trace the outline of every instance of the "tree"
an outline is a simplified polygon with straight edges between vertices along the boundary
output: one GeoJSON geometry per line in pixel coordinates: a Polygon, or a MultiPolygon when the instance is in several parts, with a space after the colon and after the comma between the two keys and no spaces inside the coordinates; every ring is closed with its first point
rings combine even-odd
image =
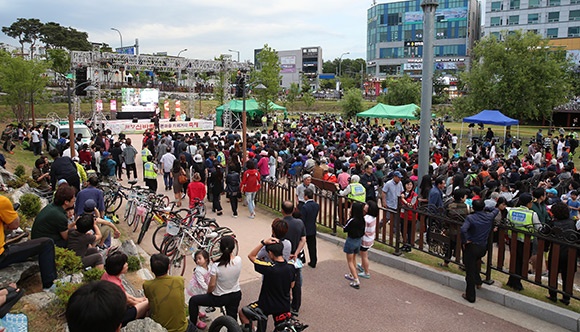
{"type": "Polygon", "coordinates": [[[304,102],[307,109],[311,109],[311,108],[314,104],[317,101],[311,93],[307,93],[302,95],[302,101],[304,102]]]}
{"type": "Polygon", "coordinates": [[[32,19],[18,18],[16,22],[14,22],[8,27],[2,27],[2,32],[8,36],[17,39],[21,45],[21,54],[24,55],[24,44],[27,43],[31,44],[30,49],[30,57],[32,60],[33,56],[34,47],[36,43],[40,36],[40,30],[43,24],[37,19],[32,19]]]}
{"type": "Polygon", "coordinates": [[[269,105],[270,101],[275,102],[277,101],[278,94],[280,90],[280,83],[281,79],[280,70],[281,70],[277,52],[266,44],[265,44],[262,50],[257,54],[257,61],[261,66],[260,70],[252,72],[251,78],[252,86],[255,87],[260,84],[264,85],[265,89],[258,90],[254,89],[253,92],[260,107],[265,113],[269,113],[269,105]]]}
{"type": "Polygon", "coordinates": [[[421,94],[421,83],[414,81],[409,75],[404,75],[403,77],[397,78],[391,78],[389,82],[387,82],[388,90],[386,94],[378,97],[378,101],[389,105],[393,105],[420,104],[421,94]]]}
{"type": "Polygon", "coordinates": [[[8,53],[4,51],[0,51],[0,86],[3,92],[7,93],[4,99],[11,107],[17,120],[20,122],[27,119],[26,112],[26,103],[34,99],[35,94],[41,93],[47,84],[49,78],[45,75],[47,68],[47,64],[43,61],[32,60],[28,61],[20,57],[13,57],[8,53]]]}
{"type": "Polygon", "coordinates": [[[357,113],[363,111],[363,99],[362,94],[360,89],[354,88],[347,90],[341,103],[342,111],[343,109],[343,115],[347,118],[355,117],[357,113]]]}
{"type": "Polygon", "coordinates": [[[54,72],[59,74],[63,76],[70,71],[70,56],[68,52],[62,49],[48,49],[47,54],[50,66],[50,67],[54,72]]]}
{"type": "Polygon", "coordinates": [[[93,48],[88,40],[88,34],[77,30],[71,27],[62,27],[59,23],[49,22],[42,26],[41,30],[41,41],[45,43],[48,48],[64,48],[73,51],[88,51],[93,48]]]}
{"type": "Polygon", "coordinates": [[[300,94],[300,88],[297,83],[291,83],[290,87],[286,96],[286,99],[290,107],[292,107],[300,94]]]}
{"type": "Polygon", "coordinates": [[[310,92],[311,89],[310,80],[306,75],[302,75],[301,86],[301,93],[306,93],[310,92]]]}
{"type": "Polygon", "coordinates": [[[456,99],[454,103],[457,116],[470,115],[485,109],[496,109],[508,116],[520,119],[549,119],[554,107],[565,102],[573,89],[570,82],[571,64],[566,58],[566,51],[562,48],[551,47],[548,40],[534,33],[523,33],[519,30],[511,32],[502,32],[500,39],[490,36],[483,38],[474,48],[472,52],[472,67],[470,71],[462,73],[460,77],[467,87],[467,95],[456,99]]]}

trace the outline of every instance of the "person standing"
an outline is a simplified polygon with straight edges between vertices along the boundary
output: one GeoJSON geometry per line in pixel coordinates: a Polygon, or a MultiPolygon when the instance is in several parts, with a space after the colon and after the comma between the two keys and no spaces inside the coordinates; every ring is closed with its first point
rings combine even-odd
{"type": "Polygon", "coordinates": [[[384,185],[382,189],[382,203],[383,207],[390,209],[396,210],[397,208],[399,198],[404,190],[402,183],[401,184],[402,175],[399,171],[395,171],[391,180],[387,181],[384,185]]]}
{"type": "MultiPolygon", "coordinates": [[[[552,226],[561,230],[563,234],[572,234],[576,232],[575,221],[570,218],[569,213],[569,207],[564,203],[560,202],[555,204],[551,207],[551,211],[555,219],[552,226]]],[[[547,266],[552,267],[555,259],[557,262],[557,271],[556,275],[560,274],[562,281],[562,289],[564,290],[567,283],[568,273],[568,255],[570,251],[574,249],[567,245],[561,244],[559,250],[559,254],[556,256],[552,247],[548,255],[548,261],[547,266]]],[[[550,288],[548,299],[553,302],[557,302],[557,294],[556,290],[551,290],[550,288]]],[[[570,295],[563,294],[561,301],[564,305],[569,305],[570,301],[570,295]]],[[[574,266],[574,271],[576,271],[578,267],[574,266]]]]}
{"type": "Polygon", "coordinates": [[[180,276],[169,276],[168,273],[170,261],[168,257],[162,254],[153,254],[150,259],[150,263],[151,269],[156,279],[144,281],[143,285],[144,295],[148,299],[151,318],[156,322],[162,325],[167,331],[174,332],[192,332],[196,330],[192,323],[188,321],[185,308],[184,278],[180,276]]]}
{"type": "Polygon", "coordinates": [[[212,184],[211,188],[212,192],[212,211],[216,212],[217,215],[220,216],[223,214],[221,203],[221,195],[224,190],[224,182],[223,173],[224,171],[222,165],[216,162],[215,170],[212,174],[210,180],[212,184]]]}
{"type": "Polygon", "coordinates": [[[366,164],[364,173],[360,177],[360,182],[365,189],[366,197],[366,201],[372,200],[376,202],[377,198],[376,197],[376,190],[375,188],[378,184],[378,180],[373,172],[373,164],[370,162],[366,164]]]}
{"type": "Polygon", "coordinates": [[[345,278],[350,281],[350,286],[356,289],[360,289],[360,282],[358,277],[356,259],[356,254],[360,252],[360,248],[362,243],[362,238],[365,232],[364,208],[365,204],[357,201],[352,203],[351,216],[344,227],[344,230],[347,234],[347,238],[345,242],[343,250],[346,255],[348,270],[349,268],[349,273],[345,274],[345,278]]]}
{"type": "Polygon", "coordinates": [[[261,186],[260,181],[260,175],[257,169],[253,160],[248,160],[246,164],[247,170],[243,173],[242,177],[241,186],[241,192],[246,194],[246,198],[248,207],[250,214],[249,218],[255,218],[255,202],[254,202],[256,194],[259,190],[261,186]]]}
{"type": "Polygon", "coordinates": [[[491,212],[484,212],[485,204],[483,200],[477,200],[472,203],[473,208],[475,212],[467,216],[461,228],[461,237],[464,253],[463,261],[465,265],[466,275],[466,290],[462,297],[466,300],[472,303],[476,301],[476,288],[480,288],[482,284],[480,273],[478,269],[480,260],[486,253],[489,234],[493,227],[493,223],[496,216],[500,211],[495,207],[491,212]]]}
{"type": "Polygon", "coordinates": [[[357,264],[357,268],[359,272],[358,276],[366,279],[370,278],[368,251],[374,243],[375,238],[376,234],[376,219],[379,213],[379,209],[377,203],[374,201],[369,201],[365,207],[366,213],[364,217],[365,225],[365,231],[361,243],[360,252],[361,260],[361,264],[357,264]]]}
{"type": "Polygon", "coordinates": [[[42,147],[41,142],[41,135],[39,129],[39,127],[34,127],[30,134],[32,143],[32,147],[34,155],[36,156],[41,154],[42,147]]]}
{"type": "Polygon", "coordinates": [[[135,147],[132,146],[132,142],[130,138],[125,139],[125,148],[122,152],[121,156],[125,164],[127,175],[128,180],[130,180],[131,170],[134,174],[134,179],[137,180],[138,176],[137,177],[136,160],[136,156],[139,154],[135,147]]]}
{"type": "Polygon", "coordinates": [[[304,176],[303,174],[303,182],[299,185],[296,188],[296,200],[297,208],[300,209],[305,202],[305,200],[304,193],[307,188],[313,191],[315,193],[316,189],[315,185],[311,183],[313,177],[309,174],[305,174],[304,176]]]}
{"type": "Polygon", "coordinates": [[[147,160],[144,164],[144,179],[145,185],[150,188],[149,189],[151,192],[156,193],[158,184],[157,181],[158,168],[157,167],[152,161],[153,161],[153,156],[151,155],[147,155],[147,160]]]}
{"type": "MultiPolygon", "coordinates": [[[[519,207],[508,209],[508,220],[513,223],[515,228],[524,232],[528,232],[530,227],[538,229],[541,225],[537,214],[531,210],[533,199],[529,193],[524,193],[518,199],[519,207]]],[[[515,266],[515,273],[509,277],[506,285],[514,289],[519,291],[523,290],[523,286],[521,282],[521,277],[523,268],[528,269],[528,263],[523,261],[524,255],[524,246],[525,234],[518,232],[517,237],[517,243],[515,257],[516,261],[515,266]]],[[[531,256],[531,247],[528,257],[531,256]]],[[[508,231],[510,237],[512,231],[508,231]]]]}
{"type": "Polygon", "coordinates": [[[241,198],[240,185],[240,176],[235,168],[229,168],[228,173],[226,177],[226,196],[230,201],[233,217],[236,218],[238,217],[238,199],[241,198]]]}
{"type": "Polygon", "coordinates": [[[166,191],[171,189],[173,185],[173,177],[171,176],[171,172],[173,165],[174,161],[176,160],[175,156],[171,153],[171,147],[166,147],[166,151],[163,155],[160,160],[161,166],[160,171],[162,171],[164,180],[165,188],[166,191]]]}
{"type": "Polygon", "coordinates": [[[171,171],[171,177],[173,180],[172,187],[177,207],[181,207],[181,202],[183,194],[183,185],[179,180],[180,175],[185,175],[185,170],[181,166],[181,164],[178,159],[174,159],[171,171]]]}
{"type": "Polygon", "coordinates": [[[76,166],[72,159],[68,157],[60,157],[58,152],[56,149],[52,149],[49,154],[54,160],[51,166],[50,171],[50,180],[52,188],[56,188],[56,184],[59,180],[64,179],[68,182],[67,183],[75,188],[79,191],[80,189],[80,180],[76,166]]]}
{"type": "MultiPolygon", "coordinates": [[[[290,260],[294,260],[296,262],[302,254],[302,251],[306,242],[306,232],[304,224],[302,220],[293,217],[292,215],[294,211],[294,204],[290,201],[283,201],[282,208],[283,219],[288,225],[288,231],[286,234],[286,238],[291,242],[291,251],[290,260]]],[[[292,294],[291,311],[293,315],[298,316],[301,305],[302,293],[301,289],[302,287],[302,268],[296,268],[295,270],[296,274],[294,287],[292,289],[292,294]]]]}
{"type": "Polygon", "coordinates": [[[319,204],[313,200],[314,192],[310,188],[306,188],[304,192],[304,196],[306,200],[304,204],[300,209],[301,214],[301,218],[304,224],[306,233],[306,242],[308,249],[309,256],[309,260],[308,265],[313,268],[315,268],[317,263],[317,254],[316,231],[316,222],[320,208],[319,204]]]}

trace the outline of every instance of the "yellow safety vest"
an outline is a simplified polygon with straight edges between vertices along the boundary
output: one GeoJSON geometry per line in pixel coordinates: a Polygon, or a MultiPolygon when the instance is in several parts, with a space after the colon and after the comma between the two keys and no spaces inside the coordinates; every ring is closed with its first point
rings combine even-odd
{"type": "Polygon", "coordinates": [[[351,192],[346,196],[350,199],[358,201],[364,203],[366,198],[366,189],[359,183],[352,183],[350,184],[351,192]]]}
{"type": "Polygon", "coordinates": [[[151,153],[149,149],[148,148],[144,148],[141,152],[142,161],[145,162],[147,162],[147,156],[151,155],[151,153]]]}
{"type": "MultiPolygon", "coordinates": [[[[526,208],[517,207],[509,210],[508,215],[508,220],[512,222],[515,228],[524,231],[530,231],[530,227],[533,226],[533,211],[526,208]]],[[[525,238],[525,234],[519,232],[517,236],[518,241],[522,241],[523,242],[525,238]]],[[[511,231],[508,231],[509,236],[511,236],[511,231]]]]}
{"type": "Polygon", "coordinates": [[[144,178],[147,179],[155,179],[157,178],[157,174],[155,171],[155,165],[151,162],[146,162],[144,165],[144,178]]]}

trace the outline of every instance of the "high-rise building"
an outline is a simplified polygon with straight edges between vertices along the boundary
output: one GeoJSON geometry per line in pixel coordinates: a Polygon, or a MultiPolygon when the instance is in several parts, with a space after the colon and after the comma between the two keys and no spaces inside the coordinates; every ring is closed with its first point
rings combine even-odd
{"type": "MultiPolygon", "coordinates": [[[[422,0],[409,0],[405,1],[389,0],[383,3],[373,5],[367,12],[367,56],[368,74],[376,78],[383,78],[387,76],[399,76],[406,74],[419,78],[422,74],[423,34],[423,11],[420,5],[422,0]]],[[[480,16],[479,3],[475,0],[440,0],[436,11],[434,52],[435,60],[435,69],[451,74],[465,69],[469,64],[469,53],[475,40],[479,37],[480,16]]]]}
{"type": "MultiPolygon", "coordinates": [[[[318,75],[322,73],[322,51],[321,47],[317,46],[315,47],[303,47],[297,50],[293,50],[277,51],[277,52],[281,67],[280,74],[283,77],[279,85],[284,88],[289,88],[292,83],[295,83],[301,85],[303,81],[303,77],[307,78],[312,89],[318,89],[318,75]]],[[[257,56],[261,49],[256,49],[254,52],[254,61],[256,69],[260,70],[260,64],[258,63],[257,56]]]]}
{"type": "Polygon", "coordinates": [[[500,37],[500,32],[505,30],[510,31],[518,30],[527,31],[531,31],[551,40],[550,44],[556,46],[563,46],[569,51],[577,51],[572,53],[577,57],[580,49],[580,0],[487,0],[485,10],[485,19],[484,34],[500,37]]]}

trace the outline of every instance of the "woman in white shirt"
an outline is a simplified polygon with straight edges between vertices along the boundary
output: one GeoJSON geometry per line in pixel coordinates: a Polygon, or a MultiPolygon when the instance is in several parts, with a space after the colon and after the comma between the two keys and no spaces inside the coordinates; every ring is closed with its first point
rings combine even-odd
{"type": "Polygon", "coordinates": [[[189,301],[189,314],[191,323],[196,325],[199,311],[199,306],[225,307],[227,315],[237,320],[238,309],[242,294],[239,282],[239,278],[242,267],[242,261],[241,257],[235,255],[236,241],[232,236],[224,236],[220,242],[220,251],[222,255],[218,261],[216,262],[211,270],[211,277],[208,286],[208,293],[200,295],[192,296],[189,301]]]}

